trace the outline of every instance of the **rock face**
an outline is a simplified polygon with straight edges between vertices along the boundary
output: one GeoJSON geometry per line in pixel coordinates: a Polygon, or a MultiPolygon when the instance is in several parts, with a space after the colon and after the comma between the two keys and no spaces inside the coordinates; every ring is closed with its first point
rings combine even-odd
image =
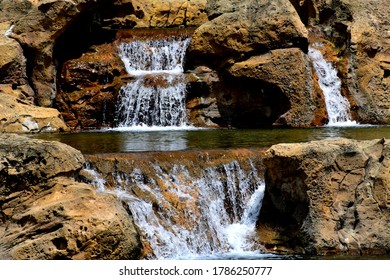
{"type": "Polygon", "coordinates": [[[193,109],[200,109],[197,113],[221,126],[248,127],[258,127],[276,125],[301,126],[318,125],[323,123],[322,113],[317,112],[315,108],[324,108],[321,103],[321,94],[313,80],[308,60],[305,54],[308,47],[308,33],[293,6],[289,1],[241,1],[239,5],[234,1],[208,1],[208,10],[211,20],[196,30],[188,51],[187,68],[192,69],[201,66],[205,66],[215,71],[219,80],[212,83],[205,104],[200,98],[204,97],[195,94],[192,103],[197,104],[193,109]],[[298,111],[305,112],[301,118],[296,119],[298,111]],[[301,82],[292,84],[287,76],[301,82]]]}
{"type": "Polygon", "coordinates": [[[116,98],[123,83],[121,78],[126,75],[123,63],[118,55],[117,45],[112,44],[105,44],[94,47],[90,52],[84,54],[79,58],[66,61],[63,66],[60,81],[60,86],[55,101],[55,107],[61,111],[64,120],[71,129],[78,129],[99,128],[111,125],[115,115],[115,110],[116,98]]]}
{"type": "Polygon", "coordinates": [[[333,43],[332,50],[338,58],[333,61],[339,71],[339,75],[343,82],[343,92],[349,99],[354,108],[355,119],[361,122],[368,123],[388,124],[390,120],[389,115],[389,102],[387,95],[389,87],[390,41],[390,25],[388,19],[390,15],[389,9],[382,8],[388,4],[386,0],[373,1],[353,0],[340,0],[336,1],[314,0],[297,1],[291,0],[305,23],[320,26],[324,32],[324,37],[333,43]]]}
{"type": "Polygon", "coordinates": [[[112,28],[161,28],[184,27],[197,27],[207,21],[207,16],[205,9],[207,0],[172,0],[150,1],[128,0],[116,0],[113,4],[109,11],[103,12],[103,17],[107,18],[103,22],[103,24],[112,28]]]}
{"type": "Polygon", "coordinates": [[[0,206],[0,259],[122,259],[137,258],[140,250],[139,245],[138,234],[129,215],[117,198],[107,194],[98,193],[93,186],[78,182],[75,178],[84,163],[84,159],[80,152],[63,144],[38,140],[32,140],[25,137],[13,135],[1,135],[0,140],[0,206]]]}
{"type": "Polygon", "coordinates": [[[390,238],[388,230],[390,218],[389,203],[390,146],[388,140],[358,141],[337,138],[330,140],[318,141],[300,144],[279,144],[270,148],[264,161],[266,168],[265,178],[267,191],[262,209],[259,233],[267,247],[282,251],[287,249],[298,253],[326,255],[331,254],[367,255],[372,254],[386,254],[390,248],[390,238]],[[270,226],[277,231],[271,233],[270,226]]]}

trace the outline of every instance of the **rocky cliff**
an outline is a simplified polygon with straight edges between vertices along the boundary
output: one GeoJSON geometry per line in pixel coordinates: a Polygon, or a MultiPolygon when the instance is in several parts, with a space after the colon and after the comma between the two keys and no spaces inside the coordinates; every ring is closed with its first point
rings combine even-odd
{"type": "Polygon", "coordinates": [[[140,251],[139,236],[126,209],[114,196],[97,192],[95,187],[75,180],[84,163],[84,157],[76,150],[63,144],[38,140],[34,140],[24,137],[10,134],[0,136],[0,259],[125,259],[138,258],[140,251]]]}
{"type": "Polygon", "coordinates": [[[337,138],[335,139],[296,144],[281,144],[273,146],[268,150],[264,163],[266,167],[265,178],[267,192],[264,199],[262,212],[260,216],[260,228],[259,233],[267,247],[276,250],[318,255],[339,254],[356,255],[387,254],[390,248],[388,227],[390,219],[389,202],[389,144],[388,140],[358,141],[337,138]]]}
{"type": "MultiPolygon", "coordinates": [[[[389,28],[386,1],[312,0],[298,1],[294,0],[262,1],[245,0],[149,1],[124,0],[108,1],[79,0],[75,1],[17,1],[3,0],[0,4],[1,93],[18,97],[12,104],[36,105],[44,107],[56,107],[71,128],[82,128],[112,125],[113,105],[122,82],[119,78],[123,65],[113,53],[112,44],[117,37],[117,30],[189,28],[197,28],[187,55],[186,70],[195,74],[197,78],[188,87],[187,107],[191,121],[198,126],[259,127],[276,125],[295,126],[325,125],[327,118],[323,96],[307,55],[308,44],[318,40],[310,36],[307,29],[314,27],[320,30],[320,41],[325,42],[329,59],[337,68],[343,83],[342,92],[350,101],[353,118],[362,123],[389,124],[387,91],[389,86],[389,28]],[[67,76],[63,77],[64,73],[80,75],[84,71],[84,78],[91,78],[94,85],[85,88],[85,81],[67,76]],[[68,79],[73,80],[70,88],[68,79]]],[[[6,114],[2,116],[4,131],[26,131],[24,116],[6,114]]],[[[35,121],[34,131],[41,131],[48,123],[44,116],[27,116],[35,121]]],[[[51,128],[56,131],[65,129],[57,116],[51,128]]]]}

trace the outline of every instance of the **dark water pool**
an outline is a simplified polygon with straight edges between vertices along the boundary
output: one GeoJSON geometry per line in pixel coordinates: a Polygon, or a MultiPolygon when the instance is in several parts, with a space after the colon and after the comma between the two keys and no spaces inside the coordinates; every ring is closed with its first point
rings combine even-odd
{"type": "Polygon", "coordinates": [[[218,129],[196,130],[170,130],[136,131],[112,131],[114,130],[80,132],[76,133],[48,134],[32,135],[31,137],[48,140],[52,140],[61,142],[70,145],[86,154],[130,152],[159,151],[201,150],[208,149],[249,148],[266,148],[278,143],[307,142],[307,141],[324,139],[332,137],[344,137],[352,139],[364,140],[386,138],[390,138],[390,126],[360,126],[358,127],[328,127],[301,129],[267,129],[245,130],[224,130],[218,129]]]}

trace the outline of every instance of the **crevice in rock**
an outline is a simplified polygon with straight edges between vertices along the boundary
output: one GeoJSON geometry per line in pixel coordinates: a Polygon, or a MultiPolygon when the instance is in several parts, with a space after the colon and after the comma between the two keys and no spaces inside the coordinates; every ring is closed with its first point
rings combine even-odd
{"type": "Polygon", "coordinates": [[[215,87],[214,91],[218,92],[217,97],[217,103],[221,117],[218,124],[225,127],[248,128],[270,127],[277,121],[280,116],[287,112],[290,108],[290,101],[278,86],[269,83],[255,79],[241,78],[225,78],[226,80],[215,87]]]}

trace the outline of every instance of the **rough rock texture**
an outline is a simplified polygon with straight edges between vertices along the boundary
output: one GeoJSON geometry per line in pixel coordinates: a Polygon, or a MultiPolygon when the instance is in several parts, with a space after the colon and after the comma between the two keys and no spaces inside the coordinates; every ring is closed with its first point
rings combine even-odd
{"type": "Polygon", "coordinates": [[[161,28],[184,27],[197,27],[207,21],[207,15],[205,11],[207,0],[163,0],[159,1],[121,0],[116,0],[113,4],[109,11],[103,12],[103,17],[107,18],[103,20],[103,24],[112,28],[161,28]]]}
{"type": "Polygon", "coordinates": [[[62,119],[58,109],[40,107],[32,105],[19,96],[23,97],[25,92],[23,88],[16,91],[9,87],[0,86],[0,132],[55,132],[68,131],[69,129],[62,119]],[[16,96],[12,95],[17,93],[18,91],[22,93],[16,96]]]}
{"type": "MultiPolygon", "coordinates": [[[[207,10],[212,20],[204,24],[196,30],[188,50],[188,56],[186,67],[199,73],[199,67],[207,67],[214,78],[209,82],[205,82],[208,86],[208,91],[194,90],[190,104],[200,120],[222,126],[245,127],[261,127],[275,125],[299,126],[322,125],[325,121],[322,98],[319,90],[311,77],[312,71],[309,66],[305,53],[308,47],[308,32],[291,3],[283,0],[273,1],[231,1],[209,1],[207,10]],[[293,77],[301,83],[291,83],[293,77]],[[300,111],[305,114],[296,114],[300,111]]],[[[210,75],[205,76],[210,80],[210,75]]]]}
{"type": "MultiPolygon", "coordinates": [[[[28,72],[31,85],[36,94],[35,98],[38,105],[47,107],[51,106],[56,93],[56,60],[61,60],[63,55],[63,46],[59,45],[64,43],[74,49],[82,48],[92,42],[106,40],[102,37],[108,36],[102,28],[109,29],[140,27],[162,27],[197,26],[207,20],[204,10],[206,4],[206,0],[186,1],[173,1],[169,0],[159,1],[133,1],[123,0],[111,1],[79,0],[71,1],[67,0],[57,1],[31,1],[27,0],[23,1],[3,0],[0,4],[0,22],[7,23],[11,28],[8,35],[18,41],[23,48],[28,62],[28,72]],[[73,35],[68,37],[75,41],[73,45],[60,39],[67,32],[72,29],[73,35]]],[[[67,49],[66,53],[75,51],[67,49]]]]}
{"type": "MultiPolygon", "coordinates": [[[[307,49],[307,31],[292,5],[287,1],[282,0],[274,1],[265,0],[259,1],[248,0],[239,5],[235,6],[233,1],[220,1],[232,5],[233,11],[222,9],[217,13],[223,13],[214,19],[204,24],[196,30],[189,48],[189,55],[194,56],[195,63],[199,64],[198,60],[205,62],[223,64],[229,62],[229,59],[234,59],[246,57],[252,53],[264,53],[270,50],[294,47],[302,48],[303,50],[307,49]],[[208,59],[212,57],[211,61],[208,59]]],[[[218,11],[214,9],[214,14],[218,11]]],[[[212,1],[209,5],[213,5],[212,1]]]]}
{"type": "Polygon", "coordinates": [[[324,38],[334,43],[330,50],[337,54],[337,59],[333,61],[339,71],[339,75],[343,82],[343,93],[349,99],[354,111],[354,116],[359,122],[386,124],[390,122],[390,108],[388,95],[390,70],[390,24],[388,20],[390,12],[387,8],[388,0],[372,0],[368,1],[362,0],[311,0],[299,1],[291,0],[305,23],[320,26],[324,32],[324,38]]]}
{"type": "Polygon", "coordinates": [[[261,217],[259,234],[268,247],[278,251],[289,250],[302,253],[323,255],[330,254],[364,254],[388,254],[390,249],[390,238],[388,229],[390,225],[389,183],[390,165],[390,146],[388,140],[357,141],[338,138],[299,144],[281,144],[273,146],[268,150],[264,163],[266,167],[265,179],[267,192],[264,200],[261,217]]]}
{"type": "Polygon", "coordinates": [[[60,81],[59,91],[55,100],[55,107],[60,110],[67,125],[73,129],[78,129],[99,128],[111,124],[115,116],[115,109],[116,97],[119,93],[119,89],[125,84],[121,78],[126,75],[123,63],[119,57],[117,47],[113,44],[105,44],[93,47],[90,52],[84,54],[79,58],[66,61],[63,66],[60,81]]]}
{"type": "MultiPolygon", "coordinates": [[[[252,118],[269,119],[268,123],[273,124],[286,124],[296,126],[302,126],[312,122],[315,117],[321,116],[326,117],[325,105],[323,101],[322,95],[312,96],[315,91],[314,83],[310,71],[310,64],[305,54],[300,49],[294,48],[289,49],[281,49],[273,50],[266,54],[252,57],[246,61],[238,62],[228,69],[229,73],[234,77],[239,78],[248,78],[269,83],[277,87],[280,93],[274,90],[260,92],[265,98],[259,102],[260,111],[250,117],[252,118]]],[[[237,103],[243,100],[242,95],[237,103]]],[[[248,107],[254,101],[249,101],[248,107]]]]}
{"type": "Polygon", "coordinates": [[[136,258],[139,253],[139,239],[130,216],[117,198],[107,194],[98,193],[93,186],[78,182],[74,179],[84,163],[84,158],[80,152],[70,147],[60,143],[35,140],[15,135],[0,135],[0,218],[2,222],[0,226],[0,259],[121,259],[136,258]]]}

